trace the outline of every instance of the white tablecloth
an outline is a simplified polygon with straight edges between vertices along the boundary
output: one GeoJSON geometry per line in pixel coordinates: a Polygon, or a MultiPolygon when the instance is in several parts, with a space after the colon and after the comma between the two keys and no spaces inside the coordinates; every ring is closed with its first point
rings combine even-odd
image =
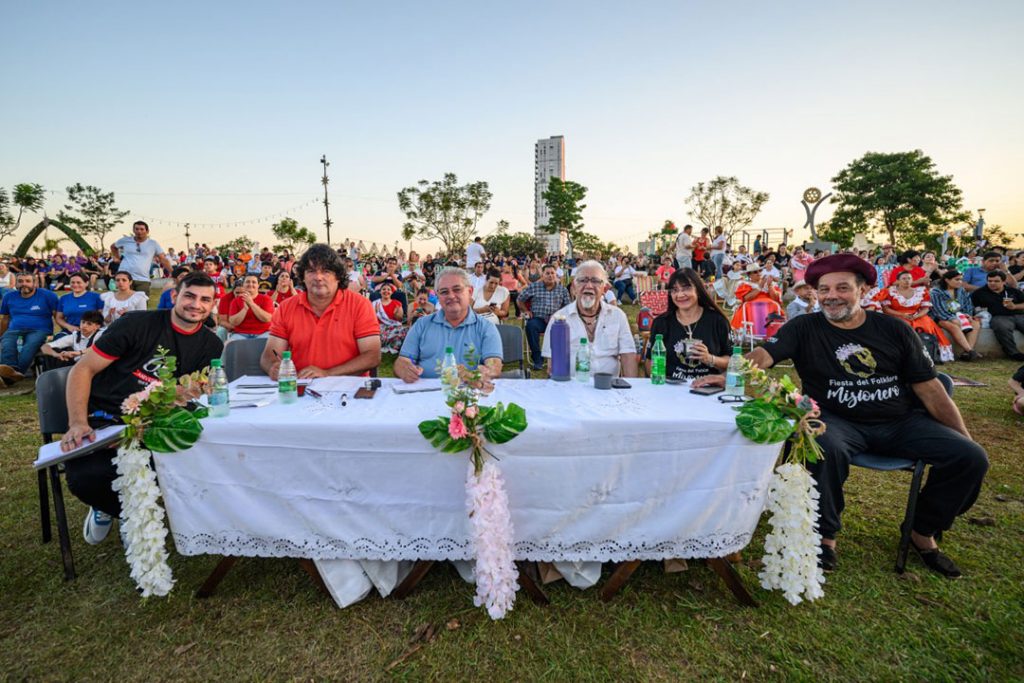
{"type": "MultiPolygon", "coordinates": [[[[307,396],[292,404],[233,410],[228,418],[205,420],[201,440],[189,451],[154,456],[175,545],[180,553],[362,560],[466,560],[472,557],[465,507],[466,456],[437,453],[418,432],[418,422],[441,415],[445,409],[440,392],[396,395],[387,379],[374,400],[351,399],[360,380],[344,377],[350,399],[344,408],[335,392],[320,400],[307,396]]],[[[526,408],[529,428],[510,443],[491,447],[504,473],[514,527],[516,559],[552,561],[611,561],[724,556],[746,546],[761,514],[778,446],[755,445],[737,433],[733,410],[712,397],[690,395],[686,386],[651,386],[646,379],[632,379],[633,389],[602,391],[574,382],[502,380],[485,404],[516,402],[526,408]]]]}

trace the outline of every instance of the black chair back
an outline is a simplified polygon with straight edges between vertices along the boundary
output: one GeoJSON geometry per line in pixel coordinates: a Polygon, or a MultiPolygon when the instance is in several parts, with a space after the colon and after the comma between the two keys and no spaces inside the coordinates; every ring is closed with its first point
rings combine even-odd
{"type": "Polygon", "coordinates": [[[229,381],[233,381],[241,376],[265,375],[260,366],[260,359],[267,342],[267,338],[254,338],[252,339],[240,339],[231,341],[225,345],[222,358],[225,371],[229,381]]]}
{"type": "Polygon", "coordinates": [[[502,377],[513,378],[527,378],[525,366],[524,339],[523,329],[518,326],[498,323],[497,328],[502,341],[503,364],[518,363],[519,369],[502,373],[502,377]]]}
{"type": "Polygon", "coordinates": [[[67,366],[42,373],[38,378],[35,386],[40,429],[44,444],[50,442],[54,434],[67,432],[69,421],[66,400],[66,388],[67,378],[72,368],[67,366]]]}

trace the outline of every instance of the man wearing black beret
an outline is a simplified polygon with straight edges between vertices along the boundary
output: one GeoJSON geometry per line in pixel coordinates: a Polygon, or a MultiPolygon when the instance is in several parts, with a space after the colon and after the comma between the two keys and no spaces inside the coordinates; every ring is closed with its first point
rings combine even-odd
{"type": "Polygon", "coordinates": [[[801,379],[803,392],[818,403],[828,430],[818,439],[825,457],[810,467],[820,494],[821,566],[828,571],[836,567],[836,538],[844,505],[843,487],[853,454],[868,452],[879,455],[923,460],[931,466],[926,485],[921,491],[911,532],[911,544],[929,568],[952,579],[962,575],[955,563],[938,549],[935,536],[950,528],[955,518],[974,504],[989,464],[985,450],[972,440],[959,411],[938,380],[932,361],[912,328],[900,320],[860,308],[860,302],[877,278],[872,265],[852,254],[837,254],[814,261],[806,270],[805,281],[817,290],[821,311],[800,316],[784,324],[774,336],[747,357],[764,369],[791,358],[801,379]]]}

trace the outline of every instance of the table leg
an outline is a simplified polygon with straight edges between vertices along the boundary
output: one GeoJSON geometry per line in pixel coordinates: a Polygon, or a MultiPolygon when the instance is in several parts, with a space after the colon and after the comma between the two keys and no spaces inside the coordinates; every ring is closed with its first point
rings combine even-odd
{"type": "Polygon", "coordinates": [[[431,568],[435,561],[418,560],[406,578],[395,588],[391,595],[396,599],[400,600],[406,598],[413,590],[431,568]]]}
{"type": "Polygon", "coordinates": [[[224,577],[237,562],[241,558],[233,556],[225,556],[219,562],[203,584],[196,593],[196,597],[201,599],[211,597],[224,577]]]}
{"type": "Polygon", "coordinates": [[[739,603],[745,606],[754,607],[758,607],[757,603],[744,585],[740,576],[732,564],[724,558],[707,558],[707,563],[720,577],[736,598],[739,603]]]}
{"type": "Polygon", "coordinates": [[[519,573],[519,583],[534,603],[540,606],[546,606],[550,604],[550,600],[540,587],[539,575],[535,562],[516,561],[516,565],[519,573]]]}
{"type": "Polygon", "coordinates": [[[604,602],[608,602],[618,594],[622,587],[641,564],[639,560],[620,563],[601,591],[600,597],[604,602]]]}

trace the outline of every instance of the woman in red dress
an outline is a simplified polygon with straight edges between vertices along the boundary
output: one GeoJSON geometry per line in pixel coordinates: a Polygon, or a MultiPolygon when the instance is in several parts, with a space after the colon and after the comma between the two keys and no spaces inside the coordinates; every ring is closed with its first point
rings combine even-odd
{"type": "Polygon", "coordinates": [[[754,307],[768,305],[767,314],[776,313],[784,317],[785,313],[781,304],[781,292],[775,285],[772,277],[767,275],[758,276],[762,269],[757,263],[750,263],[745,270],[747,278],[740,282],[735,291],[735,295],[738,305],[732,317],[731,325],[732,329],[742,329],[745,322],[753,322],[756,318],[753,312],[754,307]]]}
{"type": "Polygon", "coordinates": [[[952,362],[954,358],[952,346],[945,334],[929,314],[931,306],[930,296],[927,287],[912,285],[914,276],[910,271],[904,270],[898,275],[894,284],[881,290],[876,296],[876,300],[881,304],[884,313],[904,320],[917,331],[933,335],[937,338],[941,362],[952,362]]]}

